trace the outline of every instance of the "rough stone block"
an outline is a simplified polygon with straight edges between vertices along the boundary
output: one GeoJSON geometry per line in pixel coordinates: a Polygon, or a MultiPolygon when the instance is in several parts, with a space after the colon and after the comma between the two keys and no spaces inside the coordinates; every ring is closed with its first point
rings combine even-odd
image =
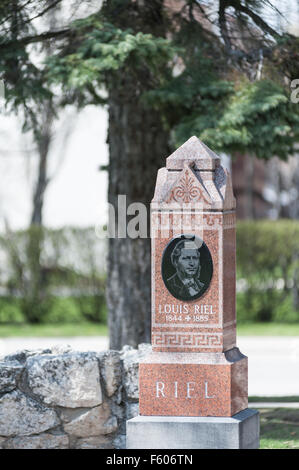
{"type": "Polygon", "coordinates": [[[101,368],[101,372],[104,379],[105,386],[105,390],[108,397],[111,397],[118,389],[121,384],[121,363],[120,356],[119,352],[115,351],[110,351],[102,355],[100,360],[101,368]]]}
{"type": "Polygon", "coordinates": [[[124,372],[124,377],[123,382],[126,393],[128,398],[138,400],[139,396],[138,382],[139,372],[139,362],[143,360],[151,351],[151,345],[147,344],[140,344],[137,350],[129,346],[125,346],[121,352],[121,358],[123,362],[124,372]]]}
{"type": "Polygon", "coordinates": [[[0,449],[3,449],[5,445],[6,439],[5,438],[1,438],[0,436],[0,449]]]}
{"type": "Polygon", "coordinates": [[[17,362],[0,362],[0,393],[6,393],[11,391],[16,388],[17,381],[19,378],[24,367],[17,362]]]}
{"type": "Polygon", "coordinates": [[[109,434],[116,431],[118,427],[118,425],[116,417],[112,415],[108,404],[104,404],[89,410],[81,410],[76,412],[77,416],[65,424],[64,427],[65,432],[73,436],[82,437],[89,437],[109,434]]]}
{"type": "Polygon", "coordinates": [[[31,357],[27,359],[28,381],[29,386],[33,392],[41,398],[43,402],[52,406],[58,406],[74,408],[79,407],[92,407],[102,404],[102,393],[100,383],[99,363],[95,353],[78,353],[74,352],[57,356],[47,355],[36,357],[31,357]]]}
{"type": "Polygon", "coordinates": [[[113,449],[113,445],[112,440],[108,438],[105,436],[102,436],[98,437],[91,437],[82,439],[78,439],[74,447],[74,448],[79,449],[113,449]]]}
{"type": "Polygon", "coordinates": [[[48,433],[44,433],[37,436],[22,437],[16,437],[8,441],[5,446],[6,449],[69,449],[69,441],[68,436],[64,435],[53,435],[48,433]]]}
{"type": "Polygon", "coordinates": [[[22,393],[18,391],[14,391],[3,395],[0,399],[0,435],[3,436],[28,435],[40,433],[59,425],[59,420],[54,410],[42,406],[34,400],[26,396],[22,393]]]}

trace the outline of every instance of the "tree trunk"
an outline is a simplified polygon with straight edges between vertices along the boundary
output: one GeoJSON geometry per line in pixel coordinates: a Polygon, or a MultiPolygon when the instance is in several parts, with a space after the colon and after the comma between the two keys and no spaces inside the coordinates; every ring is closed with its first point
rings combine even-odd
{"type": "Polygon", "coordinates": [[[39,121],[40,128],[35,130],[35,140],[37,144],[38,154],[38,170],[37,179],[33,194],[33,205],[28,235],[27,252],[28,260],[29,280],[25,297],[23,297],[23,310],[27,320],[31,323],[39,323],[42,319],[42,317],[45,312],[44,304],[45,294],[45,282],[41,260],[44,240],[43,228],[43,216],[44,196],[49,182],[48,173],[48,159],[51,140],[52,126],[54,115],[50,102],[44,104],[43,113],[39,116],[40,122],[39,121]]]}
{"type": "MultiPolygon", "coordinates": [[[[117,204],[119,195],[126,195],[126,207],[135,202],[146,204],[147,212],[148,238],[109,238],[107,294],[108,318],[110,333],[110,348],[119,349],[126,344],[136,347],[139,343],[150,341],[151,308],[151,247],[149,233],[149,203],[153,197],[157,172],[160,167],[165,165],[165,159],[169,154],[169,132],[163,129],[161,114],[146,107],[140,99],[144,92],[152,88],[154,81],[149,68],[145,65],[133,68],[128,67],[108,76],[106,82],[109,95],[109,131],[108,136],[110,157],[109,172],[109,202],[115,209],[116,228],[118,224],[117,204]]],[[[152,0],[148,2],[140,0],[121,2],[117,0],[108,0],[104,5],[104,15],[122,29],[130,28],[136,33],[140,31],[162,37],[166,37],[165,29],[164,0],[152,0]]]]}
{"type": "MultiPolygon", "coordinates": [[[[161,118],[158,113],[150,109],[146,109],[140,102],[136,85],[132,79],[120,73],[123,79],[118,79],[118,83],[110,87],[109,94],[109,134],[108,138],[110,155],[109,174],[109,203],[115,207],[116,231],[117,236],[118,219],[117,208],[118,195],[126,195],[126,204],[127,208],[132,202],[143,202],[147,208],[147,226],[149,235],[149,203],[153,197],[157,172],[160,167],[165,166],[165,159],[169,154],[168,142],[169,138],[168,132],[163,129],[161,118]]],[[[110,348],[119,349],[126,344],[136,347],[140,342],[150,342],[151,308],[151,253],[150,236],[146,238],[110,238],[109,243],[107,297],[109,318],[110,338],[110,348]]]]}
{"type": "Polygon", "coordinates": [[[33,196],[33,206],[30,226],[35,225],[42,226],[42,222],[44,198],[45,192],[49,183],[48,172],[48,159],[52,135],[52,129],[54,114],[51,103],[45,103],[42,115],[40,117],[40,129],[37,129],[35,133],[35,138],[37,145],[39,162],[37,180],[33,196]]]}

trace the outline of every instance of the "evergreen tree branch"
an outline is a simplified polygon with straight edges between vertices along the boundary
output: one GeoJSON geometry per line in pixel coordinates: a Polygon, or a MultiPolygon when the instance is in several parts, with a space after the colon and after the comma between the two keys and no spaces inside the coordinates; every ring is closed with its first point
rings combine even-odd
{"type": "Polygon", "coordinates": [[[0,43],[0,51],[7,49],[16,48],[20,46],[24,46],[35,43],[43,42],[52,39],[61,39],[66,37],[70,34],[71,30],[70,28],[64,28],[66,29],[55,31],[50,31],[35,35],[25,37],[15,40],[5,41],[0,43]]]}
{"type": "Polygon", "coordinates": [[[230,53],[232,50],[232,46],[227,26],[226,17],[225,12],[226,14],[226,8],[228,7],[228,3],[227,0],[220,0],[219,3],[219,9],[218,13],[219,21],[220,32],[224,42],[226,50],[230,53]]]}
{"type": "MultiPolygon", "coordinates": [[[[245,14],[250,17],[253,21],[262,31],[267,33],[271,35],[272,37],[277,38],[281,38],[280,34],[276,31],[267,23],[263,20],[261,16],[260,16],[247,6],[242,4],[240,0],[219,0],[219,15],[221,11],[221,16],[225,15],[225,10],[230,7],[233,7],[236,12],[241,12],[245,14]]],[[[225,34],[227,32],[224,30],[225,34]]],[[[225,37],[222,38],[225,40],[225,37]]],[[[223,23],[223,17],[222,20],[223,23]]],[[[220,16],[219,19],[220,21],[220,16]]]]}
{"type": "Polygon", "coordinates": [[[27,23],[29,23],[38,18],[41,17],[57,6],[57,5],[63,1],[64,0],[55,0],[43,10],[35,16],[25,21],[24,24],[27,23]]]}
{"type": "Polygon", "coordinates": [[[275,38],[279,38],[281,37],[279,33],[272,28],[258,15],[247,7],[239,3],[238,8],[239,10],[247,15],[253,20],[255,24],[259,27],[265,32],[269,34],[273,37],[275,38]]]}

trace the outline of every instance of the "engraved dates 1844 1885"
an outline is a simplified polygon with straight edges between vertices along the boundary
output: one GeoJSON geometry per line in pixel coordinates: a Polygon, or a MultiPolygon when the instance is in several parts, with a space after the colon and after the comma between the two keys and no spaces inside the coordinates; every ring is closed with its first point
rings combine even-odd
{"type": "Polygon", "coordinates": [[[172,239],[165,248],[162,258],[162,277],[165,285],[169,292],[177,299],[187,301],[196,300],[204,294],[210,285],[213,273],[213,264],[211,255],[209,249],[202,239],[194,235],[179,235],[172,239]]]}

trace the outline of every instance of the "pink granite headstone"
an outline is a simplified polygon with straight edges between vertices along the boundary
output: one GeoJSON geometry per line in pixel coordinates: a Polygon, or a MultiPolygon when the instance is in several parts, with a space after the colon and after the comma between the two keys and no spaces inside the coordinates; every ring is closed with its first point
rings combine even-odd
{"type": "Polygon", "coordinates": [[[236,321],[235,298],[236,281],[235,252],[235,205],[230,174],[221,165],[220,158],[196,137],[192,137],[171,155],[167,158],[166,167],[159,170],[154,197],[151,206],[152,268],[152,352],[140,365],[139,372],[140,415],[149,416],[231,416],[248,407],[247,376],[247,358],[236,348],[236,321]]]}

